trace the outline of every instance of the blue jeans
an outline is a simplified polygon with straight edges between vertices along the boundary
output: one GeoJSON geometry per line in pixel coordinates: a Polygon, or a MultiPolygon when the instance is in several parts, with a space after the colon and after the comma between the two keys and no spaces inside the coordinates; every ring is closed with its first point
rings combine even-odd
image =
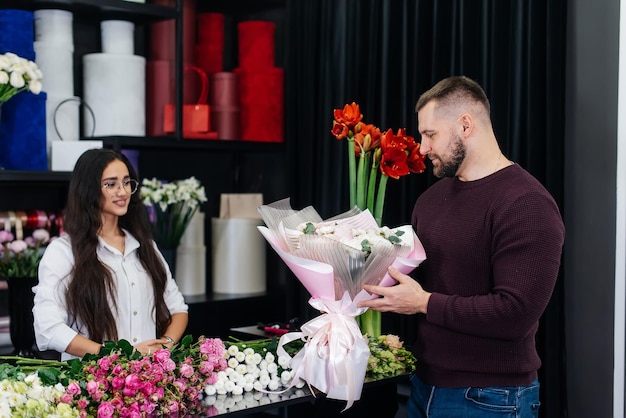
{"type": "Polygon", "coordinates": [[[528,386],[494,387],[442,388],[428,385],[415,375],[411,375],[411,394],[407,404],[408,418],[537,418],[540,406],[539,397],[539,383],[537,379],[528,386]]]}

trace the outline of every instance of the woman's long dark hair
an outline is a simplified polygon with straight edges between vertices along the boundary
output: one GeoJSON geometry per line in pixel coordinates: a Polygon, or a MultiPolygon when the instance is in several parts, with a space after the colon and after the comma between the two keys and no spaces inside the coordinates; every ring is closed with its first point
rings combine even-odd
{"type": "MultiPolygon", "coordinates": [[[[69,186],[68,200],[64,214],[64,228],[70,237],[75,262],[66,296],[67,307],[73,324],[79,319],[87,329],[90,339],[97,342],[108,340],[118,341],[115,319],[109,300],[113,301],[116,310],[115,283],[109,270],[97,257],[98,233],[102,225],[101,213],[103,200],[101,179],[104,171],[111,162],[118,160],[124,163],[128,169],[131,178],[137,179],[137,174],[127,158],[123,154],[107,149],[86,150],[78,160],[73,171],[69,186]]],[[[153,245],[152,234],[146,208],[144,207],[139,191],[131,195],[127,213],[119,218],[119,227],[126,229],[139,241],[138,258],[152,279],[155,305],[157,337],[163,335],[171,320],[171,315],[164,301],[164,293],[167,282],[166,271],[153,245]]]]}

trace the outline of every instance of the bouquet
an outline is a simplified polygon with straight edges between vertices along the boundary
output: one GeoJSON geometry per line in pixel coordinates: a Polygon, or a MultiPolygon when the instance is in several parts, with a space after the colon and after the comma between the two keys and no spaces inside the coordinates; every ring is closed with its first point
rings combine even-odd
{"type": "MultiPolygon", "coordinates": [[[[410,173],[422,173],[425,169],[425,156],[419,153],[420,144],[415,142],[413,137],[407,136],[404,128],[400,129],[395,133],[390,129],[382,134],[379,128],[371,124],[367,124],[362,121],[363,117],[358,104],[354,103],[345,105],[343,109],[335,109],[333,113],[334,118],[331,132],[337,140],[346,140],[348,148],[350,207],[357,207],[362,210],[368,209],[374,216],[378,225],[381,225],[384,206],[387,182],[389,177],[397,179],[410,173]]],[[[358,319],[363,332],[376,336],[381,334],[381,316],[380,312],[368,310],[358,319]]]]}
{"type": "Polygon", "coordinates": [[[37,277],[38,268],[45,246],[50,242],[51,238],[49,232],[45,229],[37,229],[33,231],[32,235],[24,239],[14,239],[14,235],[10,232],[5,230],[0,230],[0,277],[37,277]]]}
{"type": "MultiPolygon", "coordinates": [[[[40,381],[44,388],[52,387],[46,406],[48,412],[28,416],[58,416],[138,417],[161,416],[193,416],[202,410],[202,394],[205,387],[216,382],[218,373],[226,369],[225,346],[221,340],[201,337],[194,343],[189,335],[171,349],[163,348],[148,356],[144,356],[133,348],[128,341],[106,342],[98,355],[89,354],[80,359],[71,359],[66,362],[8,357],[2,359],[16,361],[18,366],[1,365],[7,370],[12,370],[13,377],[9,381],[40,381]],[[53,415],[52,408],[64,413],[53,415]]],[[[24,404],[32,404],[43,391],[25,391],[24,404]]],[[[17,412],[12,402],[0,405],[2,409],[9,408],[10,415],[17,412]]]]}
{"type": "Polygon", "coordinates": [[[7,101],[17,94],[23,91],[28,90],[35,94],[39,94],[42,89],[41,79],[44,77],[35,62],[22,58],[11,52],[0,55],[0,104],[7,101]]]}
{"type": "Polygon", "coordinates": [[[189,223],[201,204],[207,201],[205,190],[194,176],[187,179],[167,183],[156,179],[142,179],[141,194],[144,204],[149,209],[154,239],[161,248],[173,248],[177,247],[189,223]]]}
{"type": "Polygon", "coordinates": [[[299,211],[292,210],[288,198],[269,205],[260,206],[259,211],[266,225],[258,227],[262,234],[311,295],[310,305],[324,313],[303,325],[300,333],[287,333],[281,337],[281,346],[300,338],[306,341],[305,347],[293,357],[291,365],[296,380],[301,379],[325,393],[330,398],[348,400],[347,407],[359,399],[367,368],[370,351],[355,318],[367,309],[356,307],[360,300],[376,297],[361,289],[364,284],[393,285],[396,281],[386,273],[391,264],[403,273],[409,273],[425,259],[425,251],[410,225],[392,229],[379,227],[369,210],[362,211],[356,207],[347,212],[324,221],[311,206],[299,211]]]}

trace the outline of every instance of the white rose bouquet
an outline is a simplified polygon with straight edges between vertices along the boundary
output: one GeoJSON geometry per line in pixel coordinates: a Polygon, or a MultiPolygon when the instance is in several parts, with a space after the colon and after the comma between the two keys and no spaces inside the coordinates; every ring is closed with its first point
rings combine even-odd
{"type": "Polygon", "coordinates": [[[294,332],[286,333],[281,337],[278,353],[282,355],[281,347],[299,339],[305,341],[304,347],[290,360],[294,380],[301,379],[326,394],[328,398],[346,400],[348,409],[360,397],[370,356],[368,341],[364,338],[355,318],[368,310],[357,306],[359,301],[376,297],[362,289],[364,284],[391,286],[397,282],[386,273],[391,264],[406,275],[426,259],[424,248],[410,225],[393,228],[379,227],[369,210],[362,211],[356,207],[349,211],[324,221],[311,206],[297,212],[292,209],[288,198],[269,205],[263,205],[258,209],[266,225],[258,227],[262,234],[310,294],[309,305],[324,313],[301,326],[302,333],[294,332]]]}
{"type": "Polygon", "coordinates": [[[35,62],[28,60],[10,52],[0,55],[0,103],[5,102],[17,94],[23,91],[28,90],[34,94],[39,94],[42,89],[41,79],[43,78],[42,73],[35,62]]]}

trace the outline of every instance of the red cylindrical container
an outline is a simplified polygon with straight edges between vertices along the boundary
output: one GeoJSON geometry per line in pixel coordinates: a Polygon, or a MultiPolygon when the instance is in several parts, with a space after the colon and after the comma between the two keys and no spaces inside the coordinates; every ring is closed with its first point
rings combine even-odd
{"type": "Polygon", "coordinates": [[[240,106],[241,110],[241,140],[269,142],[284,142],[284,73],[282,68],[273,68],[256,71],[248,71],[239,68],[234,70],[238,77],[240,106]]]}
{"type": "Polygon", "coordinates": [[[197,44],[204,45],[214,45],[223,47],[224,43],[224,15],[219,13],[199,13],[197,16],[197,44]]]}
{"type": "Polygon", "coordinates": [[[274,55],[274,41],[275,23],[266,21],[243,21],[238,24],[239,68],[248,70],[257,69],[273,68],[275,66],[274,55]]]}

